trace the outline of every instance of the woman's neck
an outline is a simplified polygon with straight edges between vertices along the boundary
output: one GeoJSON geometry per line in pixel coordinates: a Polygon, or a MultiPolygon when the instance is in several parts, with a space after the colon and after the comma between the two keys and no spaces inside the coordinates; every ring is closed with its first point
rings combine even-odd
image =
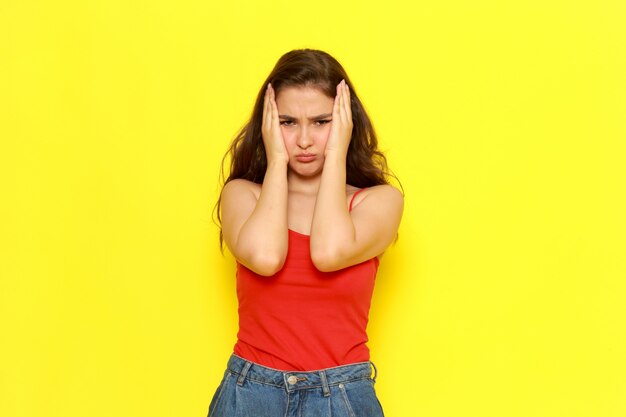
{"type": "Polygon", "coordinates": [[[319,188],[321,180],[321,173],[313,177],[304,177],[297,174],[290,170],[289,170],[287,174],[288,186],[288,193],[296,193],[310,195],[317,195],[319,188]]]}

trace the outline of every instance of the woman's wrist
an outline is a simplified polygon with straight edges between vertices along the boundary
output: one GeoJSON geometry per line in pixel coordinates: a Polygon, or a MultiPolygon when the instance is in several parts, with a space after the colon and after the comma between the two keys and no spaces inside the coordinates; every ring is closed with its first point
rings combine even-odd
{"type": "Polygon", "coordinates": [[[333,162],[343,163],[345,166],[345,163],[347,159],[347,150],[345,151],[337,149],[330,149],[332,150],[327,150],[325,153],[325,164],[328,162],[335,163],[333,162]]]}
{"type": "Polygon", "coordinates": [[[279,157],[275,157],[277,158],[268,158],[267,165],[267,170],[274,169],[285,169],[285,172],[288,165],[288,160],[284,160],[286,159],[279,157]]]}

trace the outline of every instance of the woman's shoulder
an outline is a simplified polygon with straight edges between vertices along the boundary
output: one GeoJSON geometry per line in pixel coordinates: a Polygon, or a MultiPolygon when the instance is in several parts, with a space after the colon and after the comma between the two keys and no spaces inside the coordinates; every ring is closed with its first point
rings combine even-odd
{"type": "Polygon", "coordinates": [[[258,199],[261,189],[261,185],[251,181],[244,179],[238,178],[240,179],[233,179],[227,182],[224,186],[222,192],[227,194],[236,193],[244,193],[249,192],[253,193],[256,197],[258,199]]]}
{"type": "Polygon", "coordinates": [[[404,197],[401,191],[397,188],[390,184],[383,184],[370,187],[360,188],[351,186],[347,189],[350,199],[354,199],[351,207],[355,208],[363,202],[367,201],[368,206],[370,204],[396,205],[403,206],[404,197]]]}

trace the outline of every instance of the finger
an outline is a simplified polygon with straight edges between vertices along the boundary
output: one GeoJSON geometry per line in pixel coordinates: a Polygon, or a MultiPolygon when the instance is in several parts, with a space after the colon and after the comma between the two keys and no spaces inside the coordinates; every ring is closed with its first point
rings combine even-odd
{"type": "Polygon", "coordinates": [[[345,122],[344,113],[344,105],[345,107],[344,98],[344,81],[342,80],[339,85],[339,109],[340,117],[342,121],[342,123],[345,122]]]}
{"type": "Polygon", "coordinates": [[[340,102],[341,104],[340,109],[341,117],[343,124],[347,123],[348,119],[346,108],[346,91],[345,80],[342,80],[341,90],[340,95],[341,93],[341,98],[340,102]]]}
{"type": "Polygon", "coordinates": [[[351,101],[350,90],[348,85],[346,82],[345,87],[346,107],[345,105],[348,122],[351,122],[352,118],[351,109],[351,101]]]}
{"type": "Polygon", "coordinates": [[[278,118],[278,112],[275,100],[275,90],[271,86],[269,101],[269,107],[271,111],[270,114],[270,120],[271,126],[275,129],[277,124],[278,118]]]}
{"type": "Polygon", "coordinates": [[[346,104],[348,102],[350,97],[349,92],[349,88],[347,83],[344,83],[344,99],[346,100],[346,104]]]}
{"type": "Polygon", "coordinates": [[[336,88],[336,95],[334,100],[333,111],[333,121],[335,121],[335,125],[339,123],[340,114],[339,109],[339,95],[340,97],[339,90],[339,85],[337,85],[336,88]]]}
{"type": "Polygon", "coordinates": [[[270,84],[268,83],[265,94],[264,98],[263,117],[263,125],[268,125],[269,118],[268,118],[270,111],[269,105],[270,95],[270,84]]]}
{"type": "Polygon", "coordinates": [[[275,99],[275,93],[273,89],[272,88],[270,100],[270,104],[272,109],[272,122],[276,127],[280,124],[278,123],[279,119],[277,105],[275,99]]]}

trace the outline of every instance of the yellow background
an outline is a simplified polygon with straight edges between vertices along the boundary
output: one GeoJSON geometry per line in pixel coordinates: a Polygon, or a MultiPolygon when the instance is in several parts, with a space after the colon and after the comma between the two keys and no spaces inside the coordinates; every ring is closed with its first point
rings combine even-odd
{"type": "Polygon", "coordinates": [[[0,1],[0,239],[0,415],[4,417],[144,417],[205,416],[236,338],[237,322],[233,258],[220,256],[211,212],[218,193],[219,162],[233,136],[249,115],[258,89],[278,58],[290,49],[308,47],[329,51],[345,66],[378,131],[381,146],[407,192],[399,242],[383,258],[373,301],[369,330],[372,359],[380,370],[376,389],[388,417],[623,417],[626,413],[626,5],[621,0],[508,2],[497,0],[362,3],[358,2],[66,1],[0,1]]]}

